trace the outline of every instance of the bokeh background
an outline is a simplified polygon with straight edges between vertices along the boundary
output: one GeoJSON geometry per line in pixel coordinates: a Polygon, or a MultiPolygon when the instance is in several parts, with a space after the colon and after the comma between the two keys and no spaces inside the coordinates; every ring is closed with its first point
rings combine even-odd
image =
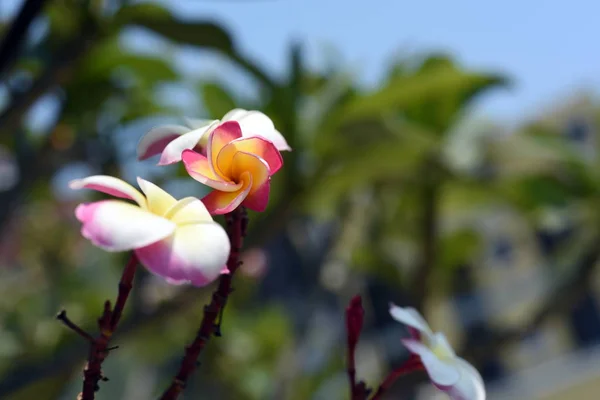
{"type": "MultiPolygon", "coordinates": [[[[406,332],[388,316],[388,302],[418,307],[436,330],[444,331],[457,351],[481,370],[492,399],[597,399],[600,383],[600,278],[595,270],[600,257],[600,161],[598,157],[600,67],[598,5],[590,0],[520,2],[359,0],[167,0],[155,3],[123,0],[1,0],[0,15],[4,39],[25,3],[34,17],[21,44],[12,42],[0,62],[0,400],[74,399],[80,388],[87,345],[53,318],[63,306],[74,320],[93,331],[104,299],[113,298],[127,255],[103,253],[81,237],[72,211],[79,202],[100,197],[93,194],[68,191],[68,180],[92,174],[112,174],[131,182],[139,175],[169,189],[175,196],[202,195],[204,189],[179,167],[157,168],[155,159],[137,163],[134,150],[140,137],[155,125],[190,118],[218,118],[234,107],[262,110],[270,116],[295,150],[284,154],[285,166],[275,177],[268,211],[251,217],[243,265],[223,321],[223,337],[213,339],[183,399],[288,400],[347,399],[343,312],[351,295],[363,294],[367,319],[357,358],[359,376],[373,386],[408,357],[399,340],[406,332]]],[[[103,366],[110,381],[103,383],[97,399],[155,399],[171,380],[185,345],[194,335],[212,288],[172,287],[142,271],[138,277],[114,343],[120,345],[103,366]]],[[[399,380],[387,399],[443,399],[419,373],[399,380]]]]}

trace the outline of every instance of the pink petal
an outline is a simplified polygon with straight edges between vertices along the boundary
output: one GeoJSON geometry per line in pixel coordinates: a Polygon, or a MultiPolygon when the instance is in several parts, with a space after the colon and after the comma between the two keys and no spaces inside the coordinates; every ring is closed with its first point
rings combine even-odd
{"type": "Polygon", "coordinates": [[[173,235],[154,244],[136,250],[137,255],[141,262],[149,271],[166,279],[171,283],[180,284],[188,281],[197,286],[205,286],[219,277],[227,260],[230,250],[230,242],[225,230],[216,222],[197,224],[190,224],[178,227],[173,235]]]}
{"type": "Polygon", "coordinates": [[[270,179],[265,182],[252,193],[249,193],[245,199],[241,204],[250,209],[257,212],[263,212],[266,208],[268,204],[270,189],[270,179]]]}
{"type": "Polygon", "coordinates": [[[95,175],[80,179],[74,180],[69,183],[69,188],[76,190],[85,188],[94,190],[109,194],[116,197],[132,200],[142,207],[146,207],[146,200],[140,192],[131,185],[115,177],[102,175],[95,175]]]}
{"type": "Polygon", "coordinates": [[[191,150],[185,150],[182,155],[183,162],[187,172],[194,179],[212,188],[222,191],[234,191],[239,189],[241,185],[224,179],[214,173],[214,169],[209,164],[209,159],[202,155],[191,150]]]}
{"type": "Polygon", "coordinates": [[[108,251],[121,251],[134,249],[154,243],[172,234],[176,227],[174,223],[131,204],[116,200],[107,200],[97,202],[80,204],[75,211],[76,218],[83,223],[81,233],[95,245],[108,251]]]}
{"type": "Polygon", "coordinates": [[[182,135],[190,131],[190,129],[186,127],[178,125],[165,125],[163,126],[155,127],[142,137],[138,144],[137,148],[138,160],[144,160],[153,156],[161,153],[170,142],[182,135]]]}
{"type": "Polygon", "coordinates": [[[229,121],[221,124],[214,129],[209,135],[207,147],[207,158],[214,175],[219,176],[225,181],[229,176],[224,175],[222,170],[221,172],[217,165],[217,158],[222,149],[228,144],[234,140],[240,138],[242,134],[239,123],[233,121],[229,121]]]}

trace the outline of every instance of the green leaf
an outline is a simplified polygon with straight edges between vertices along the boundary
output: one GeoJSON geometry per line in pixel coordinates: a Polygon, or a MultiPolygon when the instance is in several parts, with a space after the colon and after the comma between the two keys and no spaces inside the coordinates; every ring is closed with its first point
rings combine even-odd
{"type": "Polygon", "coordinates": [[[361,185],[370,184],[378,181],[410,177],[414,175],[416,166],[420,166],[427,152],[419,148],[412,148],[403,140],[388,140],[376,142],[368,146],[356,147],[352,150],[347,151],[343,161],[339,164],[331,166],[330,171],[320,171],[318,177],[311,184],[310,196],[307,200],[307,206],[317,212],[328,211],[336,205],[341,196],[361,185]]]}
{"type": "Polygon", "coordinates": [[[222,117],[228,112],[236,107],[236,102],[232,95],[225,90],[222,86],[215,82],[209,82],[207,83],[201,83],[201,90],[203,103],[209,113],[210,117],[218,119],[222,117]]]}
{"type": "Polygon", "coordinates": [[[144,83],[151,85],[161,82],[178,80],[178,75],[169,62],[161,57],[136,54],[127,51],[120,47],[117,37],[112,37],[95,46],[87,55],[82,62],[78,70],[77,81],[89,81],[100,80],[114,77],[114,73],[121,71],[127,71],[132,73],[132,78],[139,80],[144,83]]]}
{"type": "Polygon", "coordinates": [[[429,128],[433,128],[438,131],[444,131],[448,129],[464,106],[478,94],[493,87],[506,84],[506,79],[498,75],[466,72],[459,70],[448,61],[438,58],[434,58],[425,62],[419,71],[409,76],[402,74],[392,78],[386,86],[373,93],[359,97],[350,103],[338,114],[336,118],[347,121],[393,113],[403,115],[411,121],[420,123],[429,128]]]}
{"type": "Polygon", "coordinates": [[[150,30],[172,41],[182,44],[186,44],[229,52],[233,52],[233,44],[232,39],[227,31],[219,25],[210,22],[196,21],[181,21],[171,14],[169,10],[154,3],[140,3],[133,5],[125,6],[115,15],[115,19],[119,25],[133,25],[142,27],[150,30]]]}

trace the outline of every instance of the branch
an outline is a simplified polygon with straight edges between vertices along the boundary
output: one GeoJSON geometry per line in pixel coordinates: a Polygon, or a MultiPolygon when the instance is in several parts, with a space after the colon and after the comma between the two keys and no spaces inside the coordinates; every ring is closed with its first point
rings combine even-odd
{"type": "Polygon", "coordinates": [[[388,375],[380,385],[371,400],[379,400],[383,395],[386,392],[390,389],[397,379],[404,375],[408,374],[412,372],[425,369],[419,357],[415,355],[411,355],[411,356],[403,365],[389,373],[388,375]]]}
{"type": "Polygon", "coordinates": [[[245,209],[241,207],[226,215],[228,233],[231,243],[231,251],[227,262],[228,274],[221,275],[217,290],[213,293],[211,303],[204,308],[204,315],[198,332],[192,344],[187,347],[178,372],[170,386],[161,396],[161,400],[175,400],[184,389],[187,381],[196,368],[198,364],[197,360],[212,335],[220,336],[220,328],[216,321],[218,316],[222,314],[229,295],[232,291],[231,287],[233,276],[240,265],[239,257],[243,243],[243,239],[246,233],[247,217],[245,209]]]}
{"type": "Polygon", "coordinates": [[[458,353],[478,364],[487,359],[499,349],[516,341],[522,340],[539,329],[550,317],[569,310],[580,300],[582,295],[589,285],[600,259],[600,237],[591,244],[589,248],[581,257],[575,266],[572,276],[564,282],[557,284],[554,289],[549,292],[544,302],[528,321],[520,326],[496,331],[486,343],[480,346],[464,348],[458,353]]]}
{"type": "Polygon", "coordinates": [[[90,347],[87,365],[84,370],[84,375],[83,390],[78,397],[78,400],[93,400],[95,397],[95,392],[99,390],[98,384],[100,380],[108,380],[102,374],[102,364],[108,355],[109,351],[115,348],[107,347],[121,317],[128,297],[131,290],[138,260],[134,252],[124,269],[119,285],[118,297],[112,310],[110,300],[105,301],[103,313],[98,320],[100,333],[98,337],[94,338],[69,320],[66,316],[66,312],[62,311],[57,317],[71,329],[90,342],[90,347]]]}
{"type": "Polygon", "coordinates": [[[0,79],[11,67],[13,62],[17,55],[20,46],[27,33],[29,27],[35,18],[41,11],[46,0],[26,0],[20,10],[4,37],[4,39],[0,45],[0,79]]]}

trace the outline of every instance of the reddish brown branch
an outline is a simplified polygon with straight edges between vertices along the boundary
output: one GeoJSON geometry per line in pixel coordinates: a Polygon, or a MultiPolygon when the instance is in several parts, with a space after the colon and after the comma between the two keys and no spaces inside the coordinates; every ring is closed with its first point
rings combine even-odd
{"type": "Polygon", "coordinates": [[[198,364],[198,358],[212,335],[221,332],[216,322],[218,318],[225,306],[228,297],[232,290],[232,281],[234,274],[240,265],[239,257],[246,232],[247,222],[247,217],[245,209],[241,207],[226,215],[227,229],[231,244],[231,249],[227,264],[229,270],[229,274],[221,275],[218,286],[212,297],[211,304],[204,306],[204,314],[200,327],[194,340],[185,350],[185,355],[182,361],[178,372],[168,389],[163,394],[160,400],[172,400],[177,399],[179,395],[184,389],[189,378],[196,368],[198,364]]]}
{"type": "Polygon", "coordinates": [[[101,366],[110,351],[117,347],[108,347],[111,338],[116,328],[121,317],[128,297],[131,290],[138,260],[134,253],[133,253],[124,270],[120,281],[118,295],[114,308],[111,308],[111,303],[107,300],[104,304],[103,312],[98,321],[100,333],[98,337],[94,338],[67,318],[66,311],[62,311],[57,315],[57,319],[61,320],[66,326],[73,330],[81,336],[90,341],[90,348],[87,365],[84,370],[84,376],[83,389],[76,399],[81,400],[93,400],[95,396],[95,392],[99,389],[98,382],[101,380],[109,380],[102,375],[101,366]]]}
{"type": "Polygon", "coordinates": [[[380,385],[375,393],[371,399],[372,400],[377,400],[381,399],[383,395],[386,391],[390,389],[394,382],[400,377],[409,373],[423,369],[423,364],[418,356],[411,355],[411,357],[403,365],[389,373],[388,375],[380,385]]]}

